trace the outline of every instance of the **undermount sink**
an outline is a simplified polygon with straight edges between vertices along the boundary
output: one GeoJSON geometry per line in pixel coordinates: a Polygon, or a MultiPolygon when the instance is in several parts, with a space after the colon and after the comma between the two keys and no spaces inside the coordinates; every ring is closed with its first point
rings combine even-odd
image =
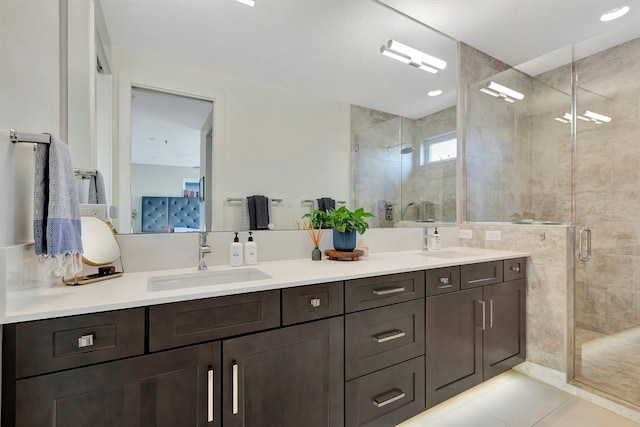
{"type": "Polygon", "coordinates": [[[232,283],[253,281],[273,278],[271,276],[255,268],[244,268],[240,269],[217,271],[210,271],[184,274],[178,275],[160,276],[148,278],[147,291],[161,291],[203,286],[218,285],[232,283]]]}
{"type": "Polygon", "coordinates": [[[451,259],[462,258],[471,256],[469,253],[453,251],[440,250],[436,251],[431,250],[426,252],[420,252],[419,255],[437,258],[447,259],[451,259]]]}

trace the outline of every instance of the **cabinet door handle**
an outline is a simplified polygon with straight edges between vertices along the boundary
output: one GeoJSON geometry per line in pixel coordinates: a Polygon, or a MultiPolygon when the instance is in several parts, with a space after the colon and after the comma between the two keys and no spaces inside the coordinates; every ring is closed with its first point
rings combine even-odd
{"type": "Polygon", "coordinates": [[[483,331],[486,330],[486,306],[485,301],[481,300],[478,300],[482,307],[482,329],[483,331]]]}
{"type": "Polygon", "coordinates": [[[378,408],[382,407],[399,400],[405,397],[406,395],[402,390],[398,389],[394,389],[390,391],[378,396],[372,399],[372,403],[378,408]]]}
{"type": "Polygon", "coordinates": [[[404,287],[386,287],[388,288],[375,289],[373,290],[373,294],[378,296],[392,294],[406,291],[404,287]]]}
{"type": "Polygon", "coordinates": [[[238,414],[238,364],[234,361],[232,368],[232,411],[233,415],[238,414]]]}
{"type": "Polygon", "coordinates": [[[493,299],[490,299],[489,302],[489,328],[493,328],[493,299]]]}
{"type": "Polygon", "coordinates": [[[90,347],[94,345],[94,334],[87,334],[89,335],[84,335],[78,338],[78,348],[90,347]]]}
{"type": "Polygon", "coordinates": [[[520,265],[516,264],[516,265],[511,266],[510,269],[512,271],[518,273],[520,272],[520,265]]]}
{"type": "Polygon", "coordinates": [[[395,330],[393,331],[387,332],[376,335],[372,337],[377,343],[381,343],[403,337],[406,335],[404,331],[399,330],[395,330]]]}
{"type": "Polygon", "coordinates": [[[207,385],[207,396],[208,394],[207,405],[208,410],[207,421],[212,422],[214,418],[213,407],[214,409],[214,398],[213,394],[214,386],[214,373],[213,368],[209,367],[207,375],[208,376],[207,385]]]}

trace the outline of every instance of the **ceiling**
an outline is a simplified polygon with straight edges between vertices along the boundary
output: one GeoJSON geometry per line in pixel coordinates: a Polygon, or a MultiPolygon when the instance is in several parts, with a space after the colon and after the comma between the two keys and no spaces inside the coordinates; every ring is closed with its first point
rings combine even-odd
{"type": "Polygon", "coordinates": [[[631,0],[293,0],[257,0],[254,8],[231,0],[98,0],[103,11],[112,48],[131,51],[224,74],[233,75],[322,97],[414,118],[418,118],[454,105],[456,98],[456,41],[462,41],[504,62],[534,75],[570,61],[572,44],[579,58],[640,36],[640,6],[632,7],[630,13],[615,21],[603,23],[598,20],[602,13],[625,4],[631,0]],[[395,39],[447,61],[447,69],[436,74],[427,73],[380,55],[380,47],[390,39],[395,39]],[[426,92],[440,88],[444,93],[437,97],[427,97],[426,92]]]}

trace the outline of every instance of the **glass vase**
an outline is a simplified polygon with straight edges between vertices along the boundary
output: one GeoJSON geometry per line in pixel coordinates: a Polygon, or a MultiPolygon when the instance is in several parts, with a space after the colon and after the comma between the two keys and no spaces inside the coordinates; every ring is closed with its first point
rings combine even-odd
{"type": "Polygon", "coordinates": [[[317,245],[313,250],[311,254],[311,256],[312,260],[316,261],[317,260],[321,260],[322,256],[322,252],[319,249],[317,245]]]}

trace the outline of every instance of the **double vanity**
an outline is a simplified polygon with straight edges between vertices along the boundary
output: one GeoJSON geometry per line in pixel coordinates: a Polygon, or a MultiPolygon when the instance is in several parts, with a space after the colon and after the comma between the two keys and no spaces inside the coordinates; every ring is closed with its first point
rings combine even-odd
{"type": "Polygon", "coordinates": [[[262,263],[253,268],[234,269],[215,267],[203,273],[184,270],[124,274],[121,278],[80,287],[57,286],[23,291],[13,311],[8,311],[3,328],[3,362],[2,425],[121,426],[390,426],[401,422],[525,360],[525,268],[527,253],[464,248],[429,253],[410,251],[377,253],[356,262],[293,260],[262,263]]]}

